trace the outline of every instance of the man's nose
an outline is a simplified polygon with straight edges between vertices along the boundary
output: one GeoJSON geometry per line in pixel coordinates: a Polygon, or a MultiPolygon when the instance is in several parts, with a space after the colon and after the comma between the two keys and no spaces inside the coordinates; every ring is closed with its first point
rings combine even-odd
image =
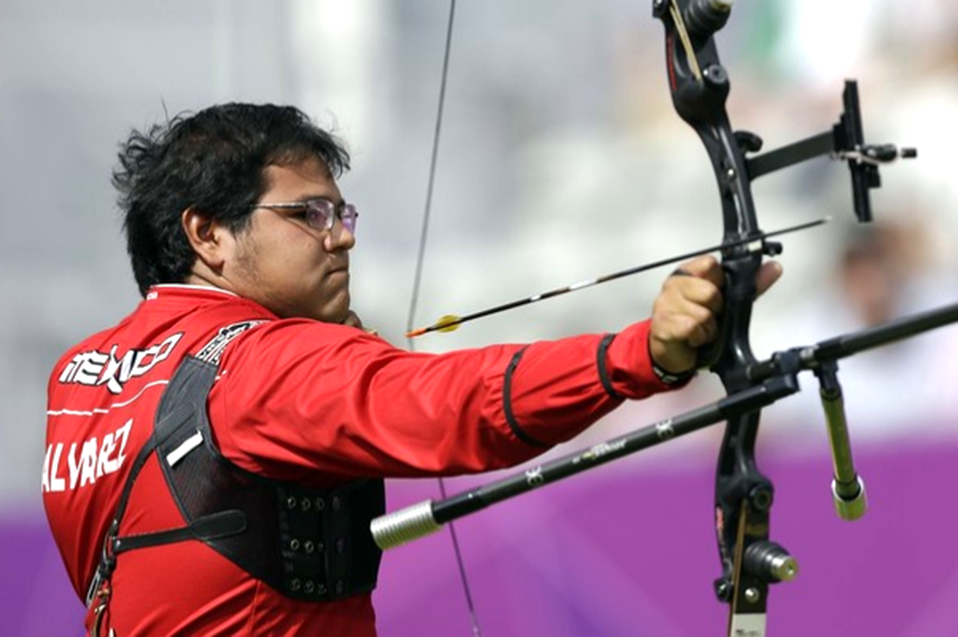
{"type": "Polygon", "coordinates": [[[351,249],[356,243],[355,235],[349,231],[341,221],[337,219],[327,234],[325,241],[325,247],[329,252],[351,249]]]}

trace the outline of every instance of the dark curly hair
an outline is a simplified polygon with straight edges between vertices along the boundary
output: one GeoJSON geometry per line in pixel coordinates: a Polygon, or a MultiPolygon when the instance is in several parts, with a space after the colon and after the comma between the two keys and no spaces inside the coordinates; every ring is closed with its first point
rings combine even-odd
{"type": "Polygon", "coordinates": [[[264,172],[269,165],[287,165],[313,158],[321,160],[335,178],[349,169],[349,154],[338,139],[314,125],[301,110],[288,106],[231,103],[211,107],[194,114],[180,114],[163,125],[154,125],[146,133],[133,130],[119,152],[119,166],[113,173],[112,181],[119,193],[118,202],[123,212],[128,252],[137,284],[142,295],[155,283],[183,283],[197,258],[182,228],[181,215],[188,207],[225,224],[235,233],[248,227],[252,206],[267,189],[264,172]]]}

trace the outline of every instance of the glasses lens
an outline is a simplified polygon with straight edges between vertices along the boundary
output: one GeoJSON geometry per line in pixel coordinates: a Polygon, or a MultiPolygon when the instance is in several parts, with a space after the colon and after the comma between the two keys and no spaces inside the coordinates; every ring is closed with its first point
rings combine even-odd
{"type": "Polygon", "coordinates": [[[330,201],[323,199],[314,199],[307,202],[308,213],[307,218],[308,224],[318,230],[327,230],[331,228],[333,219],[335,212],[335,207],[330,201]]]}
{"type": "Polygon", "coordinates": [[[358,213],[354,205],[350,204],[345,204],[340,213],[340,218],[345,229],[351,234],[355,235],[358,213]]]}

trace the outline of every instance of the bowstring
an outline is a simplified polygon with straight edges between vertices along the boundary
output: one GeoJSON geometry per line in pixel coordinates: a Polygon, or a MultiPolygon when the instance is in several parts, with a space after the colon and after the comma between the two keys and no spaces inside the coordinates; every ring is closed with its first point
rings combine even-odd
{"type": "MultiPolygon", "coordinates": [[[[426,196],[411,298],[407,321],[407,333],[413,330],[421,290],[427,241],[431,215],[434,190],[448,77],[448,73],[455,12],[456,0],[451,0],[446,35],[435,126],[433,136],[426,196]]],[[[466,572],[456,531],[454,524],[450,522],[447,526],[449,530],[464,595],[471,622],[473,636],[478,637],[482,635],[472,597],[470,584],[466,572]]],[[[439,489],[443,500],[448,498],[444,480],[441,476],[438,480],[439,489]]],[[[407,337],[407,348],[411,351],[415,351],[415,346],[412,338],[407,337]]]]}

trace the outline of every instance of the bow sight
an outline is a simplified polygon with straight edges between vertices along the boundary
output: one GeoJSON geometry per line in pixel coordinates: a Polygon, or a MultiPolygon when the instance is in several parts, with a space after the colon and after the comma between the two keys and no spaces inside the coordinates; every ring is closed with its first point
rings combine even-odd
{"type": "MultiPolygon", "coordinates": [[[[902,158],[917,158],[917,151],[912,148],[899,149],[892,144],[868,145],[864,143],[857,84],[854,80],[846,80],[843,94],[844,111],[832,130],[746,160],[750,179],[823,155],[830,155],[833,159],[847,160],[851,178],[855,213],[860,222],[872,221],[869,193],[870,189],[880,187],[881,183],[878,166],[902,158]]],[[[737,132],[736,137],[742,147],[752,153],[761,149],[761,139],[749,132],[737,132]]]]}

